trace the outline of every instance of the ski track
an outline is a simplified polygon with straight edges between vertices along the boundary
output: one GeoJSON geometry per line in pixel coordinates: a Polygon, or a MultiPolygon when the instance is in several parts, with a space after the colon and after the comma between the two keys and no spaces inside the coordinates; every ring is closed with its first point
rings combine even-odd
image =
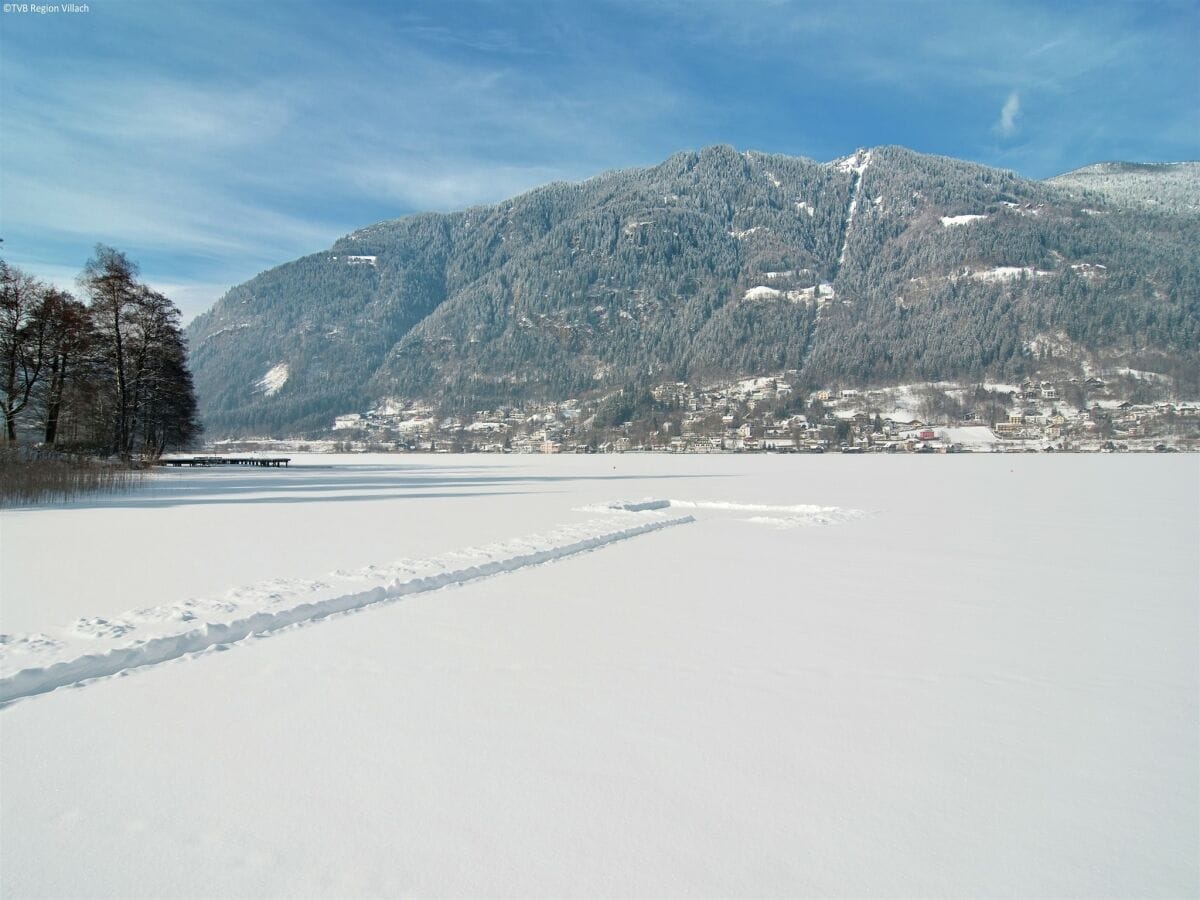
{"type": "MultiPolygon", "coordinates": [[[[641,524],[614,530],[612,521],[565,527],[549,535],[518,539],[480,549],[455,551],[433,559],[334,573],[342,581],[391,579],[382,585],[279,608],[281,604],[330,587],[324,582],[276,579],[231,592],[226,600],[190,600],[178,605],[136,610],[112,621],[99,618],[80,619],[63,631],[73,642],[68,644],[45,635],[0,635],[0,661],[11,664],[26,654],[69,654],[82,642],[119,639],[143,625],[193,621],[203,615],[235,614],[241,606],[253,604],[254,612],[225,622],[208,620],[194,629],[141,640],[100,652],[86,653],[45,665],[20,668],[0,680],[0,705],[71,685],[177,659],[181,657],[371,605],[551,562],[655,531],[696,521],[691,515],[666,518],[659,516],[641,524]],[[432,573],[411,577],[421,569],[432,573]]],[[[663,509],[662,505],[643,507],[647,510],[663,509]]]]}

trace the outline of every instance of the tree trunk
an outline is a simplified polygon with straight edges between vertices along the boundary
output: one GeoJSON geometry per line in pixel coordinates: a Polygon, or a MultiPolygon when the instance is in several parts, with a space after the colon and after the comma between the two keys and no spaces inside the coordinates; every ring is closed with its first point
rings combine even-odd
{"type": "Polygon", "coordinates": [[[66,368],[65,359],[60,363],[57,359],[52,367],[50,384],[47,395],[47,405],[45,422],[44,441],[47,445],[51,445],[55,443],[62,400],[66,368]]]}

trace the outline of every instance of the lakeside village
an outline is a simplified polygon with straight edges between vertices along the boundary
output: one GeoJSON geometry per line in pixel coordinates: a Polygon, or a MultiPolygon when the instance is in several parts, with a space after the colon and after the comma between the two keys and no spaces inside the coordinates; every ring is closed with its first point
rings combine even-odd
{"type": "Polygon", "coordinates": [[[1200,402],[1152,399],[1146,393],[1162,393],[1161,383],[1124,374],[1109,382],[1099,378],[965,386],[950,383],[911,385],[878,390],[825,389],[803,394],[792,387],[797,373],[786,373],[697,388],[685,383],[665,383],[640,392],[627,390],[589,401],[571,400],[479,411],[468,417],[439,415],[431,406],[392,400],[366,412],[337,416],[328,435],[308,440],[234,440],[211,443],[210,449],[225,452],[268,450],[327,452],[395,452],[598,453],[646,451],[688,453],[739,452],[874,453],[1019,452],[1050,451],[1135,452],[1200,451],[1200,402]]]}

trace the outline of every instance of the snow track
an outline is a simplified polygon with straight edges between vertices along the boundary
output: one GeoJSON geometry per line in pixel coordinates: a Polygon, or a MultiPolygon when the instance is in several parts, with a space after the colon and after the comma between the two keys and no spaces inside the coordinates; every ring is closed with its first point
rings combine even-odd
{"type": "Polygon", "coordinates": [[[86,616],[48,633],[0,634],[0,704],[197,653],[367,606],[546,563],[668,527],[695,521],[694,513],[705,520],[722,520],[778,529],[793,529],[836,524],[863,517],[859,510],[809,505],[772,505],[736,501],[647,497],[602,503],[576,510],[600,515],[588,521],[562,525],[549,532],[508,539],[486,546],[460,548],[428,559],[401,559],[351,570],[339,569],[319,579],[280,577],[236,587],[219,596],[191,598],[128,611],[108,618],[86,616]]]}
{"type": "Polygon", "coordinates": [[[863,517],[864,513],[859,510],[836,507],[826,507],[808,504],[784,505],[707,500],[665,499],[648,499],[613,501],[605,505],[585,507],[584,512],[633,512],[658,511],[670,508],[708,511],[733,514],[738,521],[767,525],[778,528],[788,528],[821,526],[850,521],[863,517]],[[756,513],[750,516],[741,516],[742,513],[756,513]]]}
{"type": "Polygon", "coordinates": [[[837,262],[839,269],[844,264],[859,198],[863,176],[871,162],[872,152],[868,150],[859,150],[853,155],[835,164],[838,169],[851,174],[850,198],[844,228],[843,238],[837,262]]]}
{"type": "MultiPolygon", "coordinates": [[[[385,584],[365,590],[341,594],[280,609],[262,609],[227,622],[207,622],[194,629],[139,641],[102,652],[84,654],[43,666],[24,667],[0,679],[0,705],[92,679],[116,675],[134,668],[157,664],[241,640],[391,600],[469,582],[558,560],[648,533],[695,521],[691,515],[669,518],[657,518],[628,528],[601,530],[579,536],[580,528],[560,530],[560,539],[569,534],[577,538],[558,543],[534,541],[534,549],[454,569],[448,568],[421,577],[395,578],[385,584]]],[[[105,636],[117,638],[133,630],[134,626],[122,621],[122,627],[104,630],[105,636]]],[[[30,645],[32,641],[4,636],[3,648],[30,645]]],[[[307,584],[299,591],[284,594],[282,599],[294,598],[308,588],[307,584]]],[[[61,642],[45,641],[50,649],[62,648],[61,642]]],[[[108,622],[88,620],[89,625],[108,622]]],[[[278,603],[280,594],[271,596],[278,603]]],[[[187,622],[187,616],[176,617],[187,622]]]]}

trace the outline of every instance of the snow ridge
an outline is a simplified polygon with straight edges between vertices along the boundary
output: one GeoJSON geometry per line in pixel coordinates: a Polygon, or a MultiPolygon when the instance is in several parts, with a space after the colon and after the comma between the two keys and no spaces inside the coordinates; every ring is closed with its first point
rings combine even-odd
{"type": "Polygon", "coordinates": [[[157,664],[216,647],[386,601],[469,582],[554,561],[662,529],[695,521],[691,515],[666,519],[660,518],[635,526],[598,533],[571,542],[545,546],[528,552],[407,580],[396,579],[384,585],[274,611],[263,610],[227,623],[210,622],[189,631],[151,639],[105,652],[84,655],[45,666],[24,668],[0,680],[0,705],[95,678],[111,676],[134,668],[157,664]]]}
{"type": "Polygon", "coordinates": [[[586,507],[586,511],[640,512],[672,508],[733,513],[757,513],[740,520],[780,528],[791,528],[830,525],[862,518],[865,514],[860,510],[837,507],[826,507],[809,504],[779,505],[721,501],[670,499],[646,499],[641,500],[615,501],[596,507],[586,507]]]}

